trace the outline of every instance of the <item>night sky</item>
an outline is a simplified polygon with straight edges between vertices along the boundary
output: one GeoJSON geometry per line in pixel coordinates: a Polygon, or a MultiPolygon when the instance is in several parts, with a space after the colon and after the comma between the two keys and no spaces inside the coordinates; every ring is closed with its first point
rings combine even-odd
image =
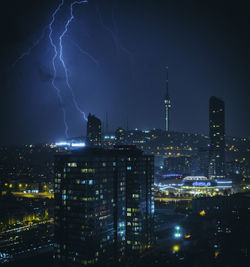
{"type": "MultiPolygon", "coordinates": [[[[209,97],[213,95],[225,100],[226,118],[226,135],[246,137],[250,136],[250,15],[250,7],[247,1],[211,1],[126,0],[113,1],[105,0],[90,0],[87,4],[74,6],[74,17],[63,39],[63,57],[68,70],[70,83],[80,108],[86,112],[94,114],[104,121],[108,111],[109,126],[110,130],[126,126],[127,118],[130,129],[164,128],[165,65],[169,66],[169,92],[172,103],[170,130],[208,134],[208,107],[209,97]]],[[[28,0],[1,1],[1,21],[0,102],[1,144],[14,144],[48,142],[65,138],[62,108],[66,111],[66,119],[71,137],[85,135],[86,123],[74,106],[71,94],[65,80],[65,73],[57,57],[56,63],[57,75],[55,84],[61,90],[62,104],[58,99],[56,91],[51,84],[53,76],[52,60],[54,52],[49,40],[49,30],[48,26],[52,19],[52,15],[61,0],[32,1],[28,0]],[[20,55],[34,45],[40,37],[40,42],[31,49],[29,54],[16,61],[20,55]]],[[[70,15],[70,0],[65,0],[65,4],[57,14],[53,30],[52,38],[57,45],[59,38],[70,15]]]]}

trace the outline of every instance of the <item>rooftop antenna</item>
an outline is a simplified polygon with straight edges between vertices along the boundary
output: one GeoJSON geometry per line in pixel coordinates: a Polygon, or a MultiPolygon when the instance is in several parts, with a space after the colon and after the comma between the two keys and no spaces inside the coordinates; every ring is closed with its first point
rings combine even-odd
{"type": "Polygon", "coordinates": [[[108,122],[108,112],[106,112],[106,132],[108,132],[108,127],[109,129],[108,125],[109,127],[108,122]]]}
{"type": "Polygon", "coordinates": [[[166,66],[166,99],[169,99],[168,84],[168,66],[166,66]]]}

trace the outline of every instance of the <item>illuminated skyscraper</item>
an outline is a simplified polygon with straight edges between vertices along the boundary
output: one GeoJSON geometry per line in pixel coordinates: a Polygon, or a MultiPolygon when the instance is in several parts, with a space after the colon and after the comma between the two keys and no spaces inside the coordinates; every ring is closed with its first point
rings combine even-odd
{"type": "Polygon", "coordinates": [[[166,67],[166,94],[164,99],[165,109],[165,130],[168,132],[170,129],[170,113],[171,103],[168,90],[168,67],[166,67]]]}
{"type": "Polygon", "coordinates": [[[87,129],[87,139],[88,145],[93,146],[101,146],[102,142],[102,133],[101,120],[99,119],[94,115],[89,114],[88,116],[87,129]]]}
{"type": "Polygon", "coordinates": [[[216,97],[212,96],[209,101],[209,127],[210,141],[209,162],[210,160],[209,167],[209,174],[210,178],[224,178],[225,168],[225,117],[224,102],[216,97]]]}
{"type": "Polygon", "coordinates": [[[79,150],[72,150],[61,154],[57,154],[55,160],[55,242],[55,256],[58,266],[107,266],[125,266],[126,260],[152,246],[153,238],[153,224],[154,202],[153,192],[154,178],[154,156],[148,156],[134,146],[118,146],[111,150],[87,147],[79,150]]]}

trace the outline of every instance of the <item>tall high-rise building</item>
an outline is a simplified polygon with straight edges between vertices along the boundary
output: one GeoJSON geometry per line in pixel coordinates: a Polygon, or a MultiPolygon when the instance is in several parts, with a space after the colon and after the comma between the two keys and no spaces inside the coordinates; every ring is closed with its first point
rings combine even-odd
{"type": "Polygon", "coordinates": [[[70,151],[55,155],[55,241],[55,258],[59,266],[82,266],[86,265],[119,266],[124,266],[127,260],[152,246],[153,240],[153,224],[154,202],[153,192],[154,178],[154,160],[152,156],[145,155],[133,146],[118,146],[111,150],[107,150],[100,148],[93,148],[87,147],[83,149],[70,151]]]}
{"type": "Polygon", "coordinates": [[[209,133],[210,137],[209,164],[209,178],[224,178],[225,172],[225,113],[224,102],[216,97],[212,96],[209,101],[209,133]]]}
{"type": "Polygon", "coordinates": [[[168,132],[170,129],[170,113],[171,103],[168,90],[168,67],[166,67],[166,94],[164,99],[165,109],[165,130],[168,132]]]}
{"type": "Polygon", "coordinates": [[[89,114],[88,116],[87,129],[87,139],[88,145],[93,146],[101,146],[102,142],[102,133],[101,120],[99,119],[94,115],[89,114]]]}

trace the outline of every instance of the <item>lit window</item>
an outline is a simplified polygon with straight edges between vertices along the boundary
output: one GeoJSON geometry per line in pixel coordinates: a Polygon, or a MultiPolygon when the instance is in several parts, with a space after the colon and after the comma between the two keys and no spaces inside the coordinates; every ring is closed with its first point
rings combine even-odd
{"type": "Polygon", "coordinates": [[[77,163],[75,162],[70,162],[72,163],[68,163],[67,166],[70,167],[77,167],[77,163]]]}
{"type": "Polygon", "coordinates": [[[95,169],[88,168],[90,169],[85,168],[80,170],[82,171],[80,172],[85,173],[94,173],[95,171],[95,169]]]}

